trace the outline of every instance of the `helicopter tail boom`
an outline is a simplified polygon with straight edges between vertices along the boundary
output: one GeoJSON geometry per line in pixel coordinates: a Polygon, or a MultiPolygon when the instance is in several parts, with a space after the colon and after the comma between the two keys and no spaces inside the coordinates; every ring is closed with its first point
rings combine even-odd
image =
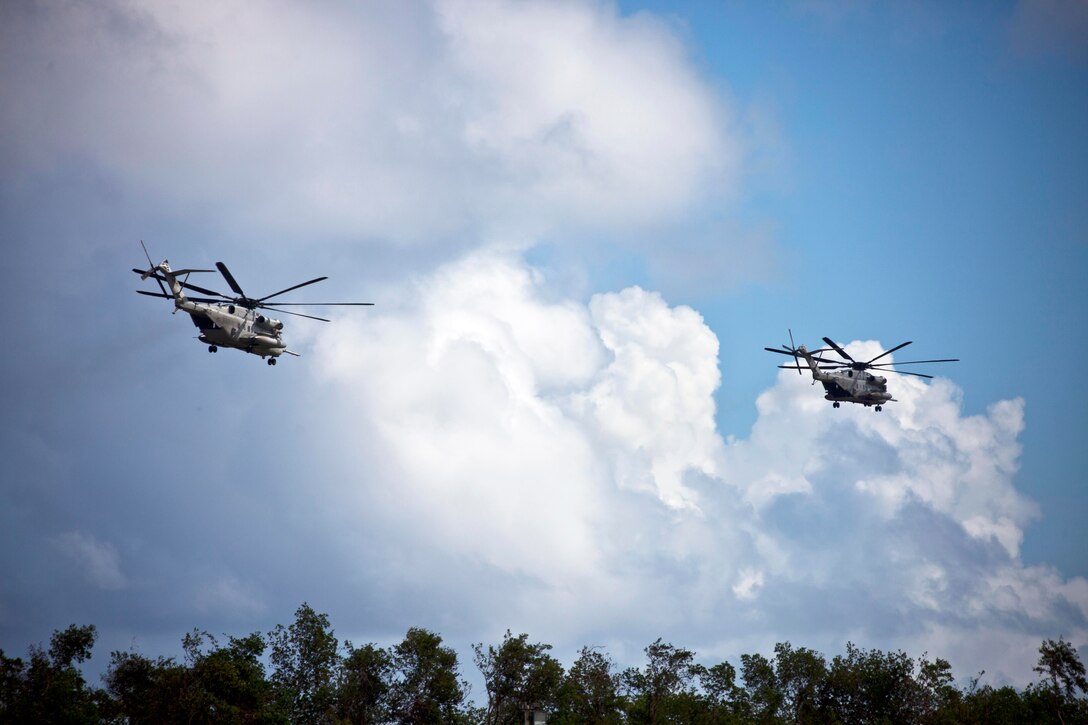
{"type": "MultiPolygon", "coordinates": [[[[803,358],[807,366],[810,370],[813,376],[814,381],[822,379],[823,374],[819,372],[819,368],[815,354],[807,350],[805,346],[801,345],[796,351],[796,356],[803,358]]],[[[798,362],[798,371],[802,369],[798,362]]]]}
{"type": "Polygon", "coordinates": [[[177,278],[178,274],[186,272],[188,270],[180,270],[176,272],[172,270],[167,260],[163,260],[160,264],[156,265],[142,274],[140,279],[146,279],[153,276],[161,282],[165,279],[170,291],[170,295],[174,298],[176,306],[184,303],[186,299],[182,285],[177,278]]]}

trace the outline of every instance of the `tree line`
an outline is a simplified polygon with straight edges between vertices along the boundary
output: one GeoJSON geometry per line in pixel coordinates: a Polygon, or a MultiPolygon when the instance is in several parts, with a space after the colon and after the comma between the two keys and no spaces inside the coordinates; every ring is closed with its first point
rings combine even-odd
{"type": "Polygon", "coordinates": [[[31,645],[25,660],[0,653],[0,723],[358,723],[519,725],[525,723],[624,725],[671,723],[697,725],[805,723],[1088,723],[1088,684],[1078,652],[1062,638],[1041,643],[1035,682],[1022,690],[980,684],[981,672],[964,687],[956,687],[949,663],[941,658],[914,660],[905,653],[861,649],[852,644],[830,660],[814,650],[779,642],[772,656],[741,654],[739,671],[727,661],[709,667],[697,662],[695,653],[659,639],[646,647],[644,665],[620,669],[601,647],[583,647],[568,670],[550,652],[552,646],[507,631],[500,644],[474,644],[472,661],[481,673],[485,691],[479,704],[472,703],[456,654],[437,634],[421,628],[410,628],[401,642],[386,649],[372,643],[359,647],[336,638],[326,615],[303,603],[291,625],[224,641],[197,629],[182,637],[183,659],[152,658],[133,651],[113,651],[100,688],[87,684],[77,666],[89,659],[98,632],[92,624],[53,632],[48,650],[31,645]]]}

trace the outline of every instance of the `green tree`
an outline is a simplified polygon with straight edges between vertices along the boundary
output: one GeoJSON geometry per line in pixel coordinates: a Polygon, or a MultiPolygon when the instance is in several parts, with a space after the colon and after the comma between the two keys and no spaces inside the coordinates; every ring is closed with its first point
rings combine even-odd
{"type": "Polygon", "coordinates": [[[721,662],[703,671],[699,677],[708,708],[708,720],[713,723],[739,722],[748,720],[747,696],[743,688],[736,684],[736,668],[728,662],[721,662]]]}
{"type": "Polygon", "coordinates": [[[392,692],[392,720],[405,725],[419,725],[437,723],[459,723],[465,720],[464,705],[466,686],[460,679],[456,652],[450,648],[441,646],[441,636],[421,628],[410,628],[404,640],[393,648],[394,680],[392,692]]]}
{"type": "Polygon", "coordinates": [[[758,654],[741,654],[741,672],[746,691],[744,702],[744,709],[753,722],[762,723],[776,723],[780,721],[779,716],[785,698],[782,692],[772,663],[765,656],[758,654]]]}
{"type": "Polygon", "coordinates": [[[1084,666],[1076,650],[1062,638],[1057,641],[1047,639],[1039,647],[1040,658],[1033,670],[1043,676],[1042,681],[1036,684],[1035,688],[1040,694],[1045,692],[1051,701],[1053,710],[1062,723],[1088,721],[1088,700],[1078,696],[1078,691],[1088,696],[1088,682],[1084,666]]]}
{"type": "Polygon", "coordinates": [[[205,632],[195,630],[182,637],[185,665],[166,658],[151,659],[134,652],[112,652],[111,664],[104,677],[108,699],[106,709],[109,719],[132,724],[174,722],[199,723],[285,723],[288,715],[276,702],[261,661],[266,645],[258,632],[242,638],[230,638],[225,646],[220,646],[215,637],[205,632]]]}
{"type": "Polygon", "coordinates": [[[917,679],[920,690],[920,715],[928,722],[940,722],[941,718],[956,710],[962,701],[963,693],[953,685],[954,679],[949,661],[939,658],[931,662],[925,659],[924,653],[919,663],[919,671],[917,679]]]}
{"type": "Polygon", "coordinates": [[[528,642],[528,635],[523,633],[515,638],[508,629],[499,648],[489,645],[485,651],[482,642],[473,646],[475,664],[483,675],[488,701],[484,719],[485,725],[519,725],[523,722],[525,709],[540,708],[553,713],[557,708],[557,693],[563,678],[563,669],[559,662],[546,653],[552,645],[528,642]]]}
{"type": "Polygon", "coordinates": [[[230,637],[226,646],[217,647],[197,660],[191,667],[191,677],[199,690],[206,694],[210,705],[209,710],[216,722],[264,722],[278,719],[282,716],[273,705],[272,688],[267,679],[260,659],[265,649],[264,640],[258,632],[242,638],[230,637]]]}
{"type": "Polygon", "coordinates": [[[94,625],[79,626],[72,625],[64,630],[53,632],[48,654],[39,647],[30,647],[28,654],[29,661],[7,658],[0,653],[0,720],[8,722],[63,723],[96,723],[100,721],[99,708],[94,692],[88,688],[81,673],[76,665],[90,658],[97,631],[94,625]]]}
{"type": "Polygon", "coordinates": [[[828,673],[824,704],[829,716],[850,723],[906,723],[917,722],[920,716],[919,702],[923,700],[922,688],[913,676],[914,661],[901,651],[890,653],[873,650],[868,651],[857,648],[853,643],[848,643],[846,656],[839,655],[834,658],[828,673]]]}
{"type": "Polygon", "coordinates": [[[345,642],[347,655],[342,663],[337,702],[337,710],[339,717],[355,725],[366,725],[387,721],[390,712],[393,668],[393,659],[389,652],[371,643],[357,649],[349,642],[345,642]]]}
{"type": "Polygon", "coordinates": [[[296,610],[295,621],[288,627],[279,624],[268,636],[271,663],[273,667],[272,683],[278,697],[294,723],[321,723],[334,721],[336,686],[341,661],[338,652],[338,644],[326,614],[318,613],[305,602],[296,610]]]}
{"type": "Polygon", "coordinates": [[[989,684],[978,688],[976,679],[967,694],[961,699],[943,706],[930,716],[926,718],[926,722],[946,723],[960,725],[1019,725],[1023,723],[1042,723],[1052,721],[1052,717],[1046,710],[1044,703],[1030,701],[1024,698],[1012,687],[993,688],[989,684]]]}
{"type": "Polygon", "coordinates": [[[596,725],[609,725],[621,722],[622,699],[619,693],[619,675],[613,672],[613,661],[606,655],[593,648],[583,647],[577,660],[573,663],[560,688],[558,710],[548,722],[596,725]]]}
{"type": "Polygon", "coordinates": [[[25,676],[26,666],[21,658],[8,658],[0,648],[0,722],[14,721],[12,714],[22,701],[23,680],[25,676]]]}
{"type": "Polygon", "coordinates": [[[815,722],[818,718],[821,690],[827,675],[827,668],[823,656],[813,650],[802,647],[795,649],[788,642],[775,644],[775,677],[778,688],[782,695],[782,704],[786,718],[795,723],[815,722]]]}
{"type": "Polygon", "coordinates": [[[94,625],[77,626],[73,625],[62,631],[54,631],[50,644],[49,655],[54,667],[63,668],[73,668],[75,662],[82,663],[91,657],[93,646],[97,636],[97,631],[94,625]]]}
{"type": "Polygon", "coordinates": [[[159,658],[154,660],[134,652],[113,651],[111,655],[111,663],[104,677],[107,698],[106,713],[109,720],[138,725],[180,721],[195,722],[200,720],[193,711],[186,709],[185,704],[193,691],[188,682],[190,673],[187,667],[179,665],[172,659],[159,658]]]}
{"type": "Polygon", "coordinates": [[[645,669],[629,668],[623,672],[622,681],[630,694],[628,706],[628,717],[631,722],[653,725],[664,722],[691,721],[695,716],[694,710],[698,708],[698,698],[694,685],[696,678],[702,674],[703,668],[694,662],[694,655],[691,651],[663,642],[660,638],[644,649],[648,660],[645,669]]]}

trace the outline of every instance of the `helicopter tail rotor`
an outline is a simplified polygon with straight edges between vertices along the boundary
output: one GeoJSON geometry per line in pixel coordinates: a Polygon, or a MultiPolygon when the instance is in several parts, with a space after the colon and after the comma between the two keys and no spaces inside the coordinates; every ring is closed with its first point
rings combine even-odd
{"type": "Polygon", "coordinates": [[[169,296],[161,278],[157,273],[166,261],[156,266],[152,261],[144,242],[140,240],[141,247],[142,247],[149,264],[149,269],[141,274],[141,280],[145,280],[150,276],[154,276],[164,296],[169,296]]]}
{"type": "Polygon", "coordinates": [[[803,376],[801,371],[800,362],[798,356],[796,352],[796,348],[792,334],[792,330],[788,327],[788,331],[790,339],[790,349],[793,353],[794,360],[797,366],[798,374],[799,376],[803,376]]]}

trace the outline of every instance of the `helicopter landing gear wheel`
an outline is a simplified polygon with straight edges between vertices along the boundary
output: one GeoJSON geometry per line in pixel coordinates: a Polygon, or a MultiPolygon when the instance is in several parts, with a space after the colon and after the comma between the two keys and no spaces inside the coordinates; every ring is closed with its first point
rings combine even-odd
{"type": "Polygon", "coordinates": [[[836,401],[837,402],[833,402],[833,408],[837,408],[836,409],[840,407],[840,403],[836,401]]]}
{"type": "Polygon", "coordinates": [[[880,412],[882,411],[882,407],[878,405],[874,407],[876,412],[880,412]]]}
{"type": "Polygon", "coordinates": [[[213,345],[209,345],[208,349],[209,353],[216,353],[218,349],[217,346],[213,345]]]}
{"type": "Polygon", "coordinates": [[[274,366],[278,363],[277,362],[276,358],[272,357],[274,358],[269,358],[266,363],[270,366],[274,366]]]}

